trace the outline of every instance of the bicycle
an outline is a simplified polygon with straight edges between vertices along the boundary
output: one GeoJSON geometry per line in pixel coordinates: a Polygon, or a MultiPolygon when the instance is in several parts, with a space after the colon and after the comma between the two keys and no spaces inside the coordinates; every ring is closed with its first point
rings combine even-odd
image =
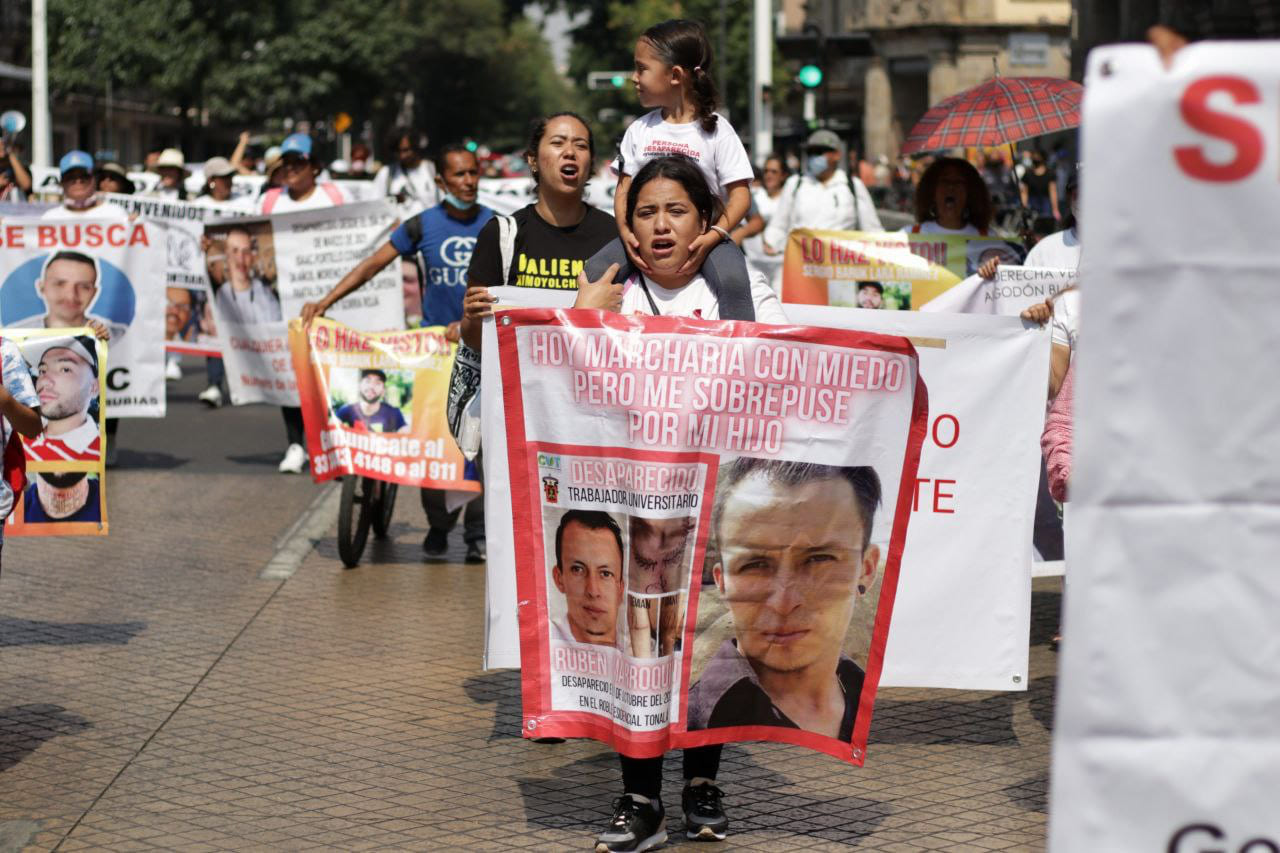
{"type": "Polygon", "coordinates": [[[378,539],[386,537],[392,520],[398,488],[397,484],[353,474],[343,477],[338,523],[337,540],[339,555],[347,569],[357,566],[364,551],[371,528],[378,539]]]}

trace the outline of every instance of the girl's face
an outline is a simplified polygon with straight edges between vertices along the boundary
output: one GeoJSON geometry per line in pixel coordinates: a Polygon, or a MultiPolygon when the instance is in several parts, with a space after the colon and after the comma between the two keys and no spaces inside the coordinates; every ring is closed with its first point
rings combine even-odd
{"type": "Polygon", "coordinates": [[[660,58],[654,50],[650,42],[642,38],[637,41],[634,54],[635,65],[632,78],[639,101],[645,108],[654,108],[670,103],[676,93],[680,90],[682,76],[660,58]]]}
{"type": "Polygon", "coordinates": [[[570,116],[558,116],[549,122],[539,144],[535,163],[529,164],[538,171],[540,188],[562,194],[581,194],[590,175],[591,161],[589,131],[581,122],[570,116]]]}
{"type": "Polygon", "coordinates": [[[670,275],[680,268],[690,256],[690,244],[706,230],[706,224],[691,201],[683,185],[669,178],[654,178],[640,189],[630,225],[640,245],[639,252],[642,259],[657,273],[670,275]]]}

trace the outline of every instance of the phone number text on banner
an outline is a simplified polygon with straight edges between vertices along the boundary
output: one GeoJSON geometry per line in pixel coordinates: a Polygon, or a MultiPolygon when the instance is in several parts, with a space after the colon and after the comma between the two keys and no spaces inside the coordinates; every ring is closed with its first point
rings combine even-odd
{"type": "Polygon", "coordinates": [[[862,764],[928,413],[915,350],[905,338],[839,330],[541,309],[505,311],[496,321],[503,385],[518,589],[525,736],[595,737],[632,756],[655,756],[670,748],[755,739],[798,743],[862,764]],[[823,696],[822,711],[807,710],[802,694],[823,696]]]}
{"type": "Polygon", "coordinates": [[[356,474],[409,486],[477,492],[481,491],[473,464],[465,460],[448,430],[445,414],[448,386],[456,346],[445,339],[443,326],[399,332],[364,333],[320,317],[305,330],[297,319],[290,324],[290,347],[304,419],[311,469],[317,483],[345,475],[356,474]]]}

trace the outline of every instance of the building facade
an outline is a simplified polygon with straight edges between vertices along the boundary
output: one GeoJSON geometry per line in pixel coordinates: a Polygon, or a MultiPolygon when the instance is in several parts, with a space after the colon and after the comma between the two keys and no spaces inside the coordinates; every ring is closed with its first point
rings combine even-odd
{"type": "Polygon", "coordinates": [[[810,0],[783,0],[782,23],[786,33],[818,32],[862,41],[866,56],[825,57],[826,87],[818,115],[857,144],[860,139],[864,156],[897,156],[907,134],[928,108],[951,95],[991,78],[998,70],[1001,75],[1069,77],[1071,69],[1072,0],[810,0]]]}

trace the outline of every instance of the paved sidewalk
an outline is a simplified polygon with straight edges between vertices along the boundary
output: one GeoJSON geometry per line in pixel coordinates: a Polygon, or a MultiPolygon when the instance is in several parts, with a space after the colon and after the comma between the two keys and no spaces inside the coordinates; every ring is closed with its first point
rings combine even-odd
{"type": "MultiPolygon", "coordinates": [[[[256,470],[190,466],[196,477],[137,467],[112,479],[112,536],[107,540],[10,541],[0,588],[0,850],[519,849],[588,849],[620,788],[615,757],[591,741],[542,746],[519,738],[519,684],[514,672],[481,673],[483,568],[421,560],[424,520],[413,490],[402,490],[390,542],[372,544],[361,568],[343,570],[330,531],[290,579],[259,580],[283,533],[321,492],[303,479],[274,476],[264,449],[256,470]]],[[[764,744],[727,747],[721,777],[733,825],[722,850],[1035,850],[1043,848],[1055,654],[1047,648],[1060,604],[1056,581],[1036,582],[1030,690],[1019,694],[885,690],[877,703],[867,765],[861,769],[791,746],[764,744]]],[[[668,804],[678,803],[679,761],[668,766],[668,804]]],[[[280,430],[269,410],[259,413],[268,446],[280,430]]]]}

